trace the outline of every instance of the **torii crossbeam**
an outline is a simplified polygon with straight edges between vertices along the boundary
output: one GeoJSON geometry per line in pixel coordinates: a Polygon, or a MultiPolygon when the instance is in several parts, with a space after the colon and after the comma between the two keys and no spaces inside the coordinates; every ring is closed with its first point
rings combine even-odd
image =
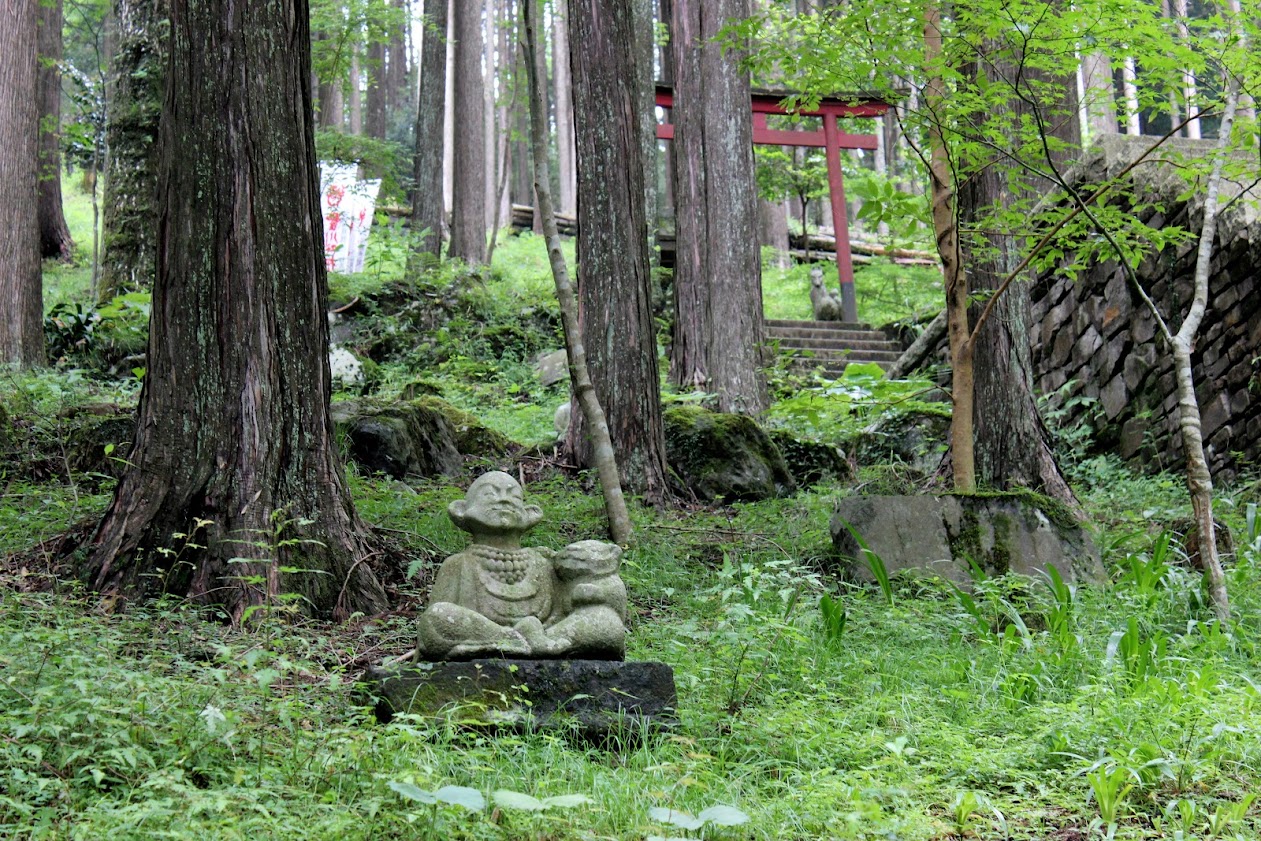
{"type": "MultiPolygon", "coordinates": [[[[791,111],[781,105],[785,99],[796,94],[790,91],[757,90],[751,93],[751,109],[753,116],[753,141],[755,145],[798,146],[824,148],[829,185],[829,194],[836,240],[836,258],[844,321],[857,322],[857,314],[852,255],[850,251],[846,205],[839,149],[876,149],[879,141],[877,135],[845,133],[839,130],[838,118],[868,118],[882,116],[890,106],[885,100],[868,95],[839,95],[821,98],[816,108],[791,111]],[[772,114],[822,118],[822,131],[786,131],[767,128],[767,116],[772,114]]],[[[674,94],[672,86],[657,84],[656,89],[656,106],[668,109],[673,107],[674,94]]],[[[657,138],[671,140],[674,136],[674,126],[668,122],[657,125],[657,138]]]]}

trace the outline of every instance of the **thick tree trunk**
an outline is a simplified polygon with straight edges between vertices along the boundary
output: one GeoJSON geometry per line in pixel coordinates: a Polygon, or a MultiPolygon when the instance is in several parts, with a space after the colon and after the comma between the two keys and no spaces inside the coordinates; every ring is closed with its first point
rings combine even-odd
{"type": "Polygon", "coordinates": [[[171,0],[171,61],[159,143],[158,256],[147,370],[129,466],[96,533],[87,571],[93,588],[127,597],[163,589],[224,607],[235,621],[245,620],[255,605],[335,616],[384,608],[385,594],[366,562],[370,554],[365,529],[356,514],[338,461],[329,411],[330,381],[327,360],[326,282],[314,147],[307,2],[301,0],[246,5],[225,0],[171,0]]]}
{"type": "Polygon", "coordinates": [[[60,161],[61,102],[62,16],[62,0],[44,0],[38,3],[39,13],[37,48],[38,52],[38,84],[41,114],[39,161],[39,192],[37,205],[42,257],[71,261],[74,257],[74,244],[66,223],[62,203],[60,161]]]}
{"type": "Polygon", "coordinates": [[[453,183],[450,255],[471,264],[481,264],[485,259],[487,230],[485,210],[485,176],[482,57],[482,3],[469,0],[457,0],[452,11],[454,27],[455,76],[453,109],[454,113],[453,183]]]}
{"type": "Polygon", "coordinates": [[[791,264],[789,249],[789,234],[787,218],[787,205],[783,202],[772,202],[764,198],[758,197],[759,244],[774,249],[776,266],[781,269],[788,269],[791,264]]]}
{"type": "MultiPolygon", "coordinates": [[[[483,0],[484,11],[482,41],[482,65],[484,69],[483,102],[482,100],[484,151],[484,200],[483,204],[487,229],[492,241],[497,231],[498,200],[496,192],[498,165],[498,139],[495,100],[497,70],[495,58],[496,40],[495,25],[497,0],[483,0]]],[[[490,254],[489,243],[487,253],[490,254]]]]}
{"type": "MultiPolygon", "coordinates": [[[[345,120],[344,73],[338,73],[326,79],[319,80],[317,92],[318,124],[321,129],[342,130],[345,120]]],[[[328,35],[316,33],[315,38],[317,43],[326,42],[330,40],[328,35]]]]}
{"type": "Polygon", "coordinates": [[[581,0],[554,0],[552,35],[554,110],[556,125],[558,208],[560,212],[571,215],[577,212],[577,188],[575,121],[571,74],[570,35],[570,5],[581,0]]]}
{"type": "MultiPolygon", "coordinates": [[[[969,311],[971,361],[973,366],[974,444],[977,485],[1002,490],[1024,487],[1046,494],[1076,508],[1077,500],[1055,461],[1048,431],[1040,418],[1033,389],[1029,331],[1030,312],[1028,279],[1018,278],[1001,293],[997,292],[1021,261],[1023,240],[1014,236],[997,234],[964,242],[963,251],[972,293],[996,293],[988,318],[980,318],[992,295],[985,295],[969,311]]],[[[1075,147],[1080,137],[1075,83],[1062,79],[1054,79],[1026,65],[1023,74],[1012,73],[1011,60],[994,50],[983,63],[964,68],[980,81],[982,73],[1021,79],[1021,95],[1028,94],[1028,85],[1057,83],[1064,94],[1058,102],[1047,102],[1041,117],[1047,130],[1064,142],[1066,151],[1075,147]]],[[[1014,191],[1050,187],[1046,184],[1012,181],[1012,167],[996,159],[958,185],[959,227],[974,230],[983,225],[991,207],[1012,202],[1014,191]]],[[[1061,165],[1070,152],[1058,151],[1054,165],[1061,165]]],[[[963,384],[956,378],[954,389],[957,403],[963,384]]],[[[1012,107],[1025,113],[1027,106],[1016,101],[1012,107]]]]}
{"type": "Polygon", "coordinates": [[[440,254],[444,217],[443,186],[443,163],[445,140],[443,121],[445,111],[447,52],[446,37],[448,18],[449,0],[426,0],[425,17],[422,40],[420,94],[415,130],[414,176],[416,186],[412,204],[412,230],[424,233],[417,246],[417,253],[440,254]]]}
{"type": "Polygon", "coordinates": [[[720,411],[758,413],[769,405],[761,359],[764,336],[756,215],[749,78],[740,68],[741,52],[715,40],[723,26],[748,16],[748,0],[675,0],[672,37],[675,69],[675,135],[677,256],[675,274],[675,317],[670,376],[675,384],[715,393],[720,411]]]}
{"type": "MultiPolygon", "coordinates": [[[[578,238],[579,296],[582,337],[596,395],[604,412],[625,485],[655,504],[667,497],[664,433],[659,392],[659,376],[644,198],[639,97],[627,81],[638,78],[634,17],[623,0],[573,0],[569,5],[569,35],[584,48],[572,54],[578,184],[578,238]]],[[[590,432],[581,409],[572,414],[569,445],[583,466],[593,465],[590,432]]]]}
{"type": "Polygon", "coordinates": [[[1083,130],[1082,143],[1088,143],[1101,136],[1119,133],[1112,67],[1109,56],[1101,51],[1083,54],[1080,65],[1083,109],[1082,120],[1083,130]]]}
{"type": "Polygon", "coordinates": [[[348,102],[349,112],[349,130],[351,134],[357,136],[363,133],[363,94],[361,89],[362,77],[362,72],[359,49],[356,45],[352,50],[350,62],[350,81],[348,102]]]}
{"type": "Polygon", "coordinates": [[[107,302],[122,291],[151,289],[155,275],[156,233],[157,214],[154,206],[157,176],[156,146],[168,57],[167,0],[118,0],[115,5],[116,49],[113,57],[112,96],[109,100],[106,130],[107,155],[101,267],[96,296],[99,303],[107,302]]]}
{"type": "Polygon", "coordinates": [[[36,200],[38,187],[39,111],[36,35],[38,4],[33,0],[0,0],[0,109],[0,207],[6,208],[6,231],[0,238],[0,335],[0,363],[14,363],[21,367],[40,365],[45,361],[39,226],[35,214],[30,211],[36,200]]]}
{"type": "MultiPolygon", "coordinates": [[[[546,76],[540,71],[546,64],[537,36],[541,29],[538,19],[540,9],[533,0],[526,0],[524,7],[524,43],[530,98],[530,132],[535,188],[546,239],[550,266],[554,277],[565,337],[570,376],[578,404],[590,422],[593,459],[603,494],[612,539],[619,544],[627,544],[633,533],[622,489],[616,457],[605,416],[588,372],[585,347],[579,322],[579,306],[570,281],[562,250],[551,196],[549,154],[547,139],[546,76]]],[[[630,143],[636,143],[633,134],[630,143]]]]}
{"type": "Polygon", "coordinates": [[[410,105],[409,101],[407,36],[410,28],[411,18],[408,0],[391,0],[391,5],[395,12],[396,25],[392,31],[387,46],[387,65],[383,81],[387,134],[390,126],[395,123],[395,115],[401,110],[406,113],[410,105]]]}
{"type": "Polygon", "coordinates": [[[387,90],[381,81],[387,72],[386,61],[386,45],[379,34],[373,37],[367,47],[365,64],[366,86],[364,98],[364,132],[366,136],[378,139],[386,139],[386,104],[387,90]]]}

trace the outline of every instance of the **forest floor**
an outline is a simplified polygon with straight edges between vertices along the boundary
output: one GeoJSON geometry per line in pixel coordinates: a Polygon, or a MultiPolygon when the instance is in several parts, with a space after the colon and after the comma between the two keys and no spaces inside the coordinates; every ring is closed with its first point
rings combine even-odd
{"type": "MultiPolygon", "coordinates": [[[[935,579],[895,578],[888,589],[845,583],[827,529],[832,506],[841,495],[922,484],[905,464],[861,464],[857,484],[817,484],[789,498],[736,505],[655,510],[632,503],[636,539],[622,570],[632,598],[628,657],[672,664],[679,690],[680,726],[673,732],[596,750],[559,734],[501,735],[409,715],[379,726],[353,688],[364,667],[410,649],[429,571],[464,542],[444,512],[484,463],[453,479],[396,481],[349,470],[356,506],[379,536],[412,562],[395,577],[392,611],[338,625],[300,619],[280,606],[247,631],[227,626],[212,612],[170,599],[115,612],[52,566],[48,540],[101,516],[114,486],[108,475],[64,470],[76,442],[64,419],[84,404],[134,402],[140,381],[128,362],[144,308],[140,297],[106,312],[81,345],[62,332],[66,363],[36,375],[1,374],[0,404],[24,438],[0,446],[0,838],[625,839],[914,839],[1261,838],[1261,687],[1261,525],[1254,516],[1258,485],[1242,482],[1218,493],[1219,516],[1235,535],[1227,573],[1236,621],[1216,625],[1179,542],[1190,515],[1179,476],[1137,476],[1106,455],[1091,455],[1078,430],[1061,430],[1064,464],[1090,516],[1111,577],[1106,584],[1059,591],[1043,578],[979,579],[969,600],[935,579]],[[418,803],[407,783],[430,792],[449,785],[543,796],[581,794],[589,803],[543,810],[418,803]],[[749,822],[688,831],[667,822],[661,807],[696,814],[718,804],[737,808],[749,822]],[[819,604],[826,594],[845,605],[845,623],[825,623],[819,604]]],[[[430,344],[394,348],[369,370],[369,388],[387,398],[419,379],[522,444],[546,445],[562,387],[540,388],[530,365],[533,353],[556,340],[542,241],[528,237],[503,241],[489,279],[437,268],[420,289],[456,301],[430,344]]],[[[866,374],[838,386],[776,373],[778,404],[768,419],[836,442],[892,411],[925,384],[872,383],[866,374]]],[[[544,465],[526,491],[547,515],[529,542],[555,547],[604,531],[602,503],[589,478],[544,465]]],[[[335,299],[384,301],[398,288],[397,243],[380,236],[366,276],[332,279],[335,299]]],[[[84,314],[89,270],[49,268],[50,300],[84,314]]],[[[403,308],[370,310],[354,340],[379,349],[409,323],[403,308]]],[[[781,318],[808,304],[804,275],[770,276],[766,298],[781,318]]],[[[899,287],[927,300],[940,293],[929,279],[903,276],[899,287]]],[[[906,297],[895,309],[907,316],[921,305],[906,297]]]]}

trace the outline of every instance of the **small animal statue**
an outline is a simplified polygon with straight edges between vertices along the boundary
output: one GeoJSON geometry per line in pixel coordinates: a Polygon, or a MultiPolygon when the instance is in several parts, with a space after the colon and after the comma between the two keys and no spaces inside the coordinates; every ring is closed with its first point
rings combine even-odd
{"type": "Polygon", "coordinates": [[[840,321],[842,316],[842,308],[839,299],[826,289],[824,282],[822,270],[816,267],[811,270],[811,283],[810,296],[814,318],[821,321],[840,321]]]}

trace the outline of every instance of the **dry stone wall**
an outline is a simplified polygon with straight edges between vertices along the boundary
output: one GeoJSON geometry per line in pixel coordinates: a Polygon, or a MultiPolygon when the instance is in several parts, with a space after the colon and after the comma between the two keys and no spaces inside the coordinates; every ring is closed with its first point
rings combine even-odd
{"type": "MultiPolygon", "coordinates": [[[[1032,288],[1033,359],[1036,383],[1069,425],[1090,424],[1098,451],[1118,452],[1124,459],[1150,469],[1178,468],[1184,463],[1178,430],[1175,379],[1169,354],[1157,336],[1156,323],[1133,292],[1117,262],[1107,261],[1088,266],[1075,281],[1047,271],[1032,288]]],[[[1206,447],[1213,475],[1223,481],[1261,466],[1261,297],[1257,275],[1261,265],[1261,225],[1255,196],[1244,195],[1220,216],[1210,284],[1210,301],[1193,358],[1206,447]]],[[[1168,161],[1171,153],[1191,154],[1208,146],[1179,140],[1162,147],[1161,161],[1139,164],[1132,173],[1136,196],[1143,197],[1138,216],[1151,227],[1180,226],[1198,229],[1202,216],[1202,195],[1193,192],[1189,200],[1178,167],[1168,161]]],[[[1148,256],[1137,269],[1140,280],[1152,298],[1176,329],[1190,302],[1196,253],[1194,240],[1148,256]]],[[[1105,138],[1074,171],[1078,183],[1096,183],[1121,170],[1156,139],[1118,136],[1105,138]]]]}

